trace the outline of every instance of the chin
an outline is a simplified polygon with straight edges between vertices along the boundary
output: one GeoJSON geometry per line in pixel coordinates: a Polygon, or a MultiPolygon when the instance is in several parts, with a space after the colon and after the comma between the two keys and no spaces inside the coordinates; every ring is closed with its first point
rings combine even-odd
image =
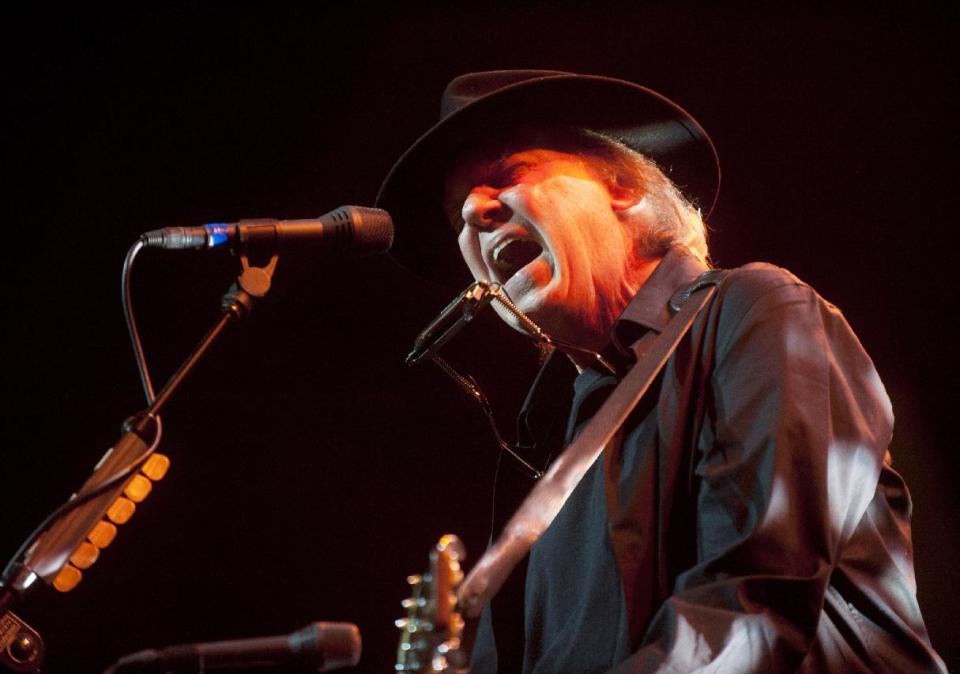
{"type": "MultiPolygon", "coordinates": [[[[516,306],[542,330],[548,335],[566,341],[575,341],[582,331],[582,326],[578,322],[582,320],[577,307],[572,307],[560,296],[556,287],[549,286],[530,289],[515,296],[510,292],[510,296],[516,306]]],[[[496,303],[501,318],[516,330],[524,332],[516,318],[506,309],[496,303]]]]}

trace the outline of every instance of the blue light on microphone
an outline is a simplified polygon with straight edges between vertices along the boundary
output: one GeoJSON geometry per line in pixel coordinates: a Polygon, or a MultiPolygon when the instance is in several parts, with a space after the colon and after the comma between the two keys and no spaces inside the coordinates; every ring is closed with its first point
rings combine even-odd
{"type": "Polygon", "coordinates": [[[208,247],[216,247],[229,242],[229,235],[231,227],[230,223],[211,223],[204,225],[204,229],[207,231],[208,247]]]}

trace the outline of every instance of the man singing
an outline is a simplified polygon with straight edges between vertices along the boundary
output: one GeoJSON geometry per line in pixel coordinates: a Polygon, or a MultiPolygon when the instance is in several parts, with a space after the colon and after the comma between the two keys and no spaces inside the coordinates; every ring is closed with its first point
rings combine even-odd
{"type": "MultiPolygon", "coordinates": [[[[917,603],[909,531],[910,496],[887,453],[893,419],[890,403],[872,363],[839,311],[789,272],[763,263],[704,276],[710,267],[703,219],[715,202],[720,175],[714,147],[700,125],[677,105],[648,89],[620,80],[547,71],[502,71],[465,75],[452,81],[443,95],[441,119],[394,165],[377,202],[392,213],[397,227],[396,257],[413,270],[457,287],[472,278],[499,284],[518,309],[562,346],[548,356],[520,416],[525,461],[542,471],[576,438],[630,370],[640,364],[674,316],[678,301],[709,282],[717,287],[651,388],[578,482],[514,576],[482,615],[471,671],[578,672],[945,672],[943,664],[931,647],[917,603]],[[522,616],[514,616],[515,593],[524,586],[522,616]]],[[[502,470],[498,501],[532,485],[502,470]]],[[[498,307],[506,321],[522,332],[517,316],[498,307]]]]}

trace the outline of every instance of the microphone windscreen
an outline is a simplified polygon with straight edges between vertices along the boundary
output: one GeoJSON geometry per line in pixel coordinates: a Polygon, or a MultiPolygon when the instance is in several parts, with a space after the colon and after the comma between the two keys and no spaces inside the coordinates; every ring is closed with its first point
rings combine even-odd
{"type": "Polygon", "coordinates": [[[338,219],[342,217],[351,223],[354,239],[348,247],[351,253],[359,255],[367,255],[385,252],[392,246],[394,238],[394,226],[390,215],[384,210],[375,208],[356,206],[343,206],[334,210],[330,215],[338,219]]]}
{"type": "Polygon", "coordinates": [[[289,642],[292,652],[317,652],[322,661],[319,671],[325,672],[346,667],[354,667],[359,661],[362,650],[361,634],[355,624],[341,622],[315,622],[289,636],[289,642]]]}

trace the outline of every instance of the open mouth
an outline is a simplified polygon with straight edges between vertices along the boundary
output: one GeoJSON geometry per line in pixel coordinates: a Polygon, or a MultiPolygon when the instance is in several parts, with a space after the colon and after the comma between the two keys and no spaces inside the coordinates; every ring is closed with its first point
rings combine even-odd
{"type": "Polygon", "coordinates": [[[541,255],[543,248],[539,243],[531,239],[508,239],[500,244],[494,249],[492,257],[494,264],[499,271],[503,273],[503,281],[509,280],[515,273],[541,255]]]}

